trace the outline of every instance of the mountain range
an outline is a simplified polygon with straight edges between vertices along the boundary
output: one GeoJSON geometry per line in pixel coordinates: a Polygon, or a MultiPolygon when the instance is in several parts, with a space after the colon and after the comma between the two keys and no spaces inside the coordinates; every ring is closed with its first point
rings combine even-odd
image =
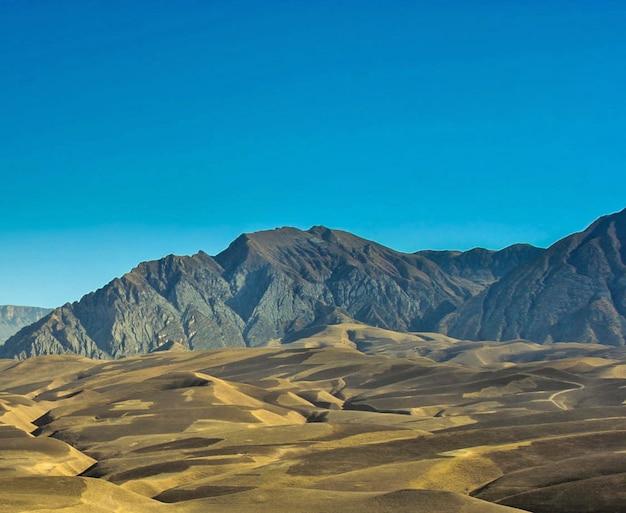
{"type": "Polygon", "coordinates": [[[27,306],[0,305],[0,344],[18,331],[23,327],[31,324],[49,313],[52,309],[27,306]]]}
{"type": "Polygon", "coordinates": [[[558,341],[573,341],[592,342],[618,346],[624,345],[626,330],[626,209],[616,214],[602,217],[585,230],[562,239],[530,261],[524,262],[441,321],[439,329],[459,338],[493,340],[506,340],[522,338],[542,343],[558,341]]]}
{"type": "Polygon", "coordinates": [[[176,343],[186,349],[205,349],[232,346],[261,346],[285,343],[308,327],[346,322],[358,322],[399,332],[439,332],[461,339],[502,341],[521,338],[540,343],[575,341],[620,346],[626,342],[626,209],[618,213],[602,217],[582,232],[564,238],[545,250],[521,243],[496,251],[478,248],[468,251],[422,251],[408,255],[346,232],[317,226],[305,231],[290,227],[242,235],[214,258],[201,251],[193,256],[172,256],[139,264],[135,269],[76,302],[63,305],[11,337],[0,350],[0,356],[22,358],[43,354],[73,353],[96,358],[116,358],[145,353],[176,343]]]}

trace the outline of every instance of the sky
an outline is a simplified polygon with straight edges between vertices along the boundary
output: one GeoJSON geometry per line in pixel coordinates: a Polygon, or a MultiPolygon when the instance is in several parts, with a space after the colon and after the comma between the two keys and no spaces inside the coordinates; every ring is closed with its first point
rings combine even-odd
{"type": "Polygon", "coordinates": [[[307,229],[315,224],[346,230],[398,250],[500,248],[522,241],[544,247],[571,233],[582,230],[599,216],[626,208],[626,65],[626,2],[619,0],[473,0],[390,0],[242,1],[0,0],[0,303],[52,307],[74,301],[144,261],[171,254],[218,253],[241,233],[286,226],[307,229]]]}

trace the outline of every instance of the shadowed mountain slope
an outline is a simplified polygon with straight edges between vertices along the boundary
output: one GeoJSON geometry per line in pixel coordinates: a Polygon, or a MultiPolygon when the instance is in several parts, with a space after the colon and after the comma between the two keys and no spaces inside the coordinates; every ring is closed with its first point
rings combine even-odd
{"type": "MultiPolygon", "coordinates": [[[[355,320],[397,331],[427,330],[483,288],[484,279],[475,282],[470,275],[447,273],[436,263],[422,255],[401,253],[345,232],[314,226],[309,231],[287,228],[242,235],[225,250],[214,258],[201,252],[191,257],[173,256],[141,264],[129,273],[74,303],[57,308],[48,316],[8,340],[1,354],[7,357],[27,357],[41,354],[74,353],[97,358],[113,358],[150,352],[167,343],[175,342],[191,349],[203,349],[227,346],[259,346],[309,326],[328,322],[330,317],[342,320],[355,320]]],[[[524,251],[510,250],[514,263],[529,256],[525,247],[524,251]]],[[[487,270],[487,274],[497,276],[499,272],[487,270]]]]}
{"type": "Polygon", "coordinates": [[[585,230],[560,240],[535,258],[521,265],[444,319],[439,328],[455,337],[476,340],[505,340],[523,338],[543,343],[554,341],[580,341],[624,346],[626,330],[626,209],[618,213],[600,218],[585,230]]]}
{"type": "Polygon", "coordinates": [[[534,342],[573,341],[621,346],[625,343],[626,323],[626,210],[600,219],[586,230],[563,239],[545,250],[520,243],[496,252],[477,248],[466,252],[424,251],[408,255],[345,232],[317,226],[305,231],[290,227],[241,235],[226,250],[214,257],[201,252],[193,256],[169,256],[157,261],[146,262],[78,302],[55,309],[51,314],[12,336],[0,350],[0,356],[23,358],[40,354],[73,353],[100,358],[114,358],[151,352],[166,344],[178,343],[183,349],[204,349],[231,346],[263,346],[313,326],[356,321],[398,332],[435,331],[470,340],[503,340],[526,339],[534,342]]]}
{"type": "Polygon", "coordinates": [[[46,308],[24,306],[2,305],[0,308],[0,344],[18,331],[23,327],[30,325],[50,312],[52,309],[46,308]]]}
{"type": "Polygon", "coordinates": [[[546,251],[528,244],[515,244],[499,251],[489,250],[482,248],[475,248],[465,252],[457,251],[440,251],[426,250],[415,253],[425,257],[439,265],[441,269],[449,275],[466,279],[470,288],[474,283],[474,290],[479,291],[497,281],[522,263],[529,261],[546,251]]]}

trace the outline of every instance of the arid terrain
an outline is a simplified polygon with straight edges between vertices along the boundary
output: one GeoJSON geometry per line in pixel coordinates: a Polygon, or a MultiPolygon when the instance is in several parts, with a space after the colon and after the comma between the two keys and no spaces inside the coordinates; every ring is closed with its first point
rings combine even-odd
{"type": "Polygon", "coordinates": [[[625,210],[602,218],[544,250],[520,243],[501,250],[398,252],[348,233],[317,226],[305,231],[289,227],[243,235],[214,258],[203,252],[146,262],[78,301],[64,304],[16,332],[0,348],[0,510],[4,512],[238,512],[466,512],[601,513],[626,511],[626,279],[626,214],[625,210]]]}
{"type": "Polygon", "coordinates": [[[575,343],[541,345],[521,340],[495,343],[459,341],[442,335],[395,332],[354,323],[313,327],[266,348],[229,348],[192,352],[172,343],[164,351],[112,361],[97,361],[74,355],[39,356],[22,361],[0,360],[0,501],[2,512],[238,512],[464,512],[596,513],[626,510],[626,362],[624,348],[575,343]]]}
{"type": "Polygon", "coordinates": [[[626,513],[626,172],[626,100],[626,0],[553,2],[299,1],[0,1],[0,513],[626,513]]]}

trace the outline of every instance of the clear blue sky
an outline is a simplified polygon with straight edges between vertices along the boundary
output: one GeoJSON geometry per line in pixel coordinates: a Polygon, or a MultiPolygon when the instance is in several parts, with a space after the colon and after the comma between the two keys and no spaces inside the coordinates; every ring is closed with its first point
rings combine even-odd
{"type": "Polygon", "coordinates": [[[239,233],[287,225],[305,228],[319,224],[350,231],[399,250],[500,248],[519,241],[545,246],[605,215],[626,207],[626,2],[619,0],[333,1],[88,1],[0,0],[0,304],[55,306],[76,300],[143,261],[171,254],[218,253],[239,233]]]}

